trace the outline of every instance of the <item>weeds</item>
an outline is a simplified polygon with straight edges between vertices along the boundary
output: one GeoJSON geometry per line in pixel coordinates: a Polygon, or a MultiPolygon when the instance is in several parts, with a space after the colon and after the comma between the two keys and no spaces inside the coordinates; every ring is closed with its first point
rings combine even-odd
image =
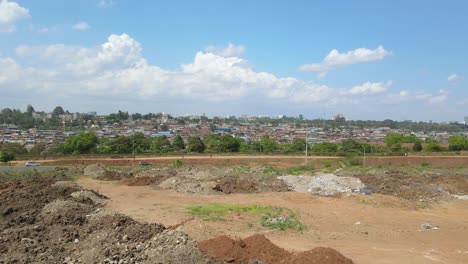
{"type": "Polygon", "coordinates": [[[173,159],[175,160],[171,160],[171,167],[175,168],[179,168],[183,166],[184,164],[184,162],[182,160],[178,159],[173,159]]]}
{"type": "MultiPolygon", "coordinates": [[[[201,205],[191,205],[186,207],[190,214],[199,218],[204,221],[226,221],[225,216],[229,214],[244,213],[255,215],[260,215],[260,221],[261,225],[270,229],[275,229],[284,230],[289,229],[302,230],[306,227],[298,218],[296,214],[290,209],[282,207],[256,205],[242,205],[220,204],[205,204],[201,205]]],[[[248,227],[253,226],[253,224],[249,222],[248,227]]]]}

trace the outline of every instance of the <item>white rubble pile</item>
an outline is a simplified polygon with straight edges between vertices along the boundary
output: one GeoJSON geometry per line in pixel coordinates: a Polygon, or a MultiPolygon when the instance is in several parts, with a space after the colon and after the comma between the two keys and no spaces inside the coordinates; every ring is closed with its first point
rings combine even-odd
{"type": "Polygon", "coordinates": [[[298,176],[290,175],[277,177],[282,180],[290,187],[292,191],[298,192],[309,193],[317,194],[326,196],[330,195],[334,195],[338,193],[353,192],[362,192],[362,190],[365,190],[365,185],[358,178],[350,177],[340,177],[333,174],[321,174],[323,175],[309,176],[298,176]]]}

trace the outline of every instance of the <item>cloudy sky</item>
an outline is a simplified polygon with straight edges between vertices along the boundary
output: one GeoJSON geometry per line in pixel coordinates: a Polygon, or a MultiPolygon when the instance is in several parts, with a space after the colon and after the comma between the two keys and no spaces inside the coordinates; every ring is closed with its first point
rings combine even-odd
{"type": "Polygon", "coordinates": [[[10,107],[24,110],[29,103],[38,110],[51,111],[57,104],[74,112],[96,111],[105,114],[122,110],[132,112],[166,112],[176,115],[192,114],[223,115],[303,115],[309,118],[322,118],[341,113],[352,119],[462,121],[468,114],[468,1],[269,1],[264,0],[208,1],[50,0],[0,0],[0,108],[10,107]]]}

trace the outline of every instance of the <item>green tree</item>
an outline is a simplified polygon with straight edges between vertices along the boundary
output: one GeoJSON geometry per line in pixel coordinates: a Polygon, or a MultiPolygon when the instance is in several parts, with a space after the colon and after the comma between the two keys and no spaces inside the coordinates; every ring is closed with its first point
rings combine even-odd
{"type": "Polygon", "coordinates": [[[279,146],[277,142],[267,137],[264,137],[260,139],[261,151],[267,153],[271,153],[277,151],[279,148],[279,146]]]}
{"type": "Polygon", "coordinates": [[[46,149],[46,144],[42,142],[37,142],[29,151],[29,153],[32,155],[40,156],[46,149]]]}
{"type": "Polygon", "coordinates": [[[0,162],[6,163],[11,161],[15,159],[15,154],[13,152],[7,151],[0,151],[0,162]]]}
{"type": "Polygon", "coordinates": [[[424,146],[424,151],[429,152],[438,152],[443,150],[443,148],[438,144],[440,143],[434,142],[430,142],[430,144],[429,142],[425,148],[424,146]]]}
{"type": "Polygon", "coordinates": [[[456,151],[460,151],[466,148],[467,144],[466,145],[467,141],[463,136],[457,135],[452,135],[448,140],[449,146],[449,150],[456,151]]]}
{"type": "Polygon", "coordinates": [[[168,140],[166,136],[162,135],[164,136],[159,136],[154,139],[152,143],[151,150],[153,152],[162,153],[166,153],[172,151],[172,147],[169,140],[168,140]]]}
{"type": "Polygon", "coordinates": [[[99,142],[98,138],[97,138],[96,134],[95,134],[91,132],[82,132],[77,135],[69,137],[65,140],[64,147],[65,153],[81,154],[85,154],[94,152],[99,142]]]}
{"type": "Polygon", "coordinates": [[[388,147],[394,151],[401,149],[401,145],[404,141],[405,137],[401,134],[397,133],[390,133],[384,138],[384,142],[386,143],[388,147]]]}
{"type": "Polygon", "coordinates": [[[113,139],[104,139],[99,146],[99,152],[102,153],[116,154],[127,153],[132,153],[133,147],[132,141],[130,137],[124,136],[120,136],[113,139]]]}
{"type": "Polygon", "coordinates": [[[240,145],[239,141],[235,138],[229,135],[224,135],[220,137],[221,147],[221,152],[239,152],[240,146],[240,145]]]}
{"type": "Polygon", "coordinates": [[[301,151],[305,151],[306,147],[306,140],[301,138],[296,138],[292,141],[292,145],[291,147],[293,151],[297,152],[301,151]]]}
{"type": "Polygon", "coordinates": [[[423,147],[422,146],[421,141],[416,141],[413,146],[413,148],[412,146],[413,151],[418,152],[422,151],[423,147]]]}
{"type": "Polygon", "coordinates": [[[55,107],[52,113],[56,116],[60,115],[65,113],[65,112],[61,106],[56,106],[58,107],[55,107]]]}
{"type": "Polygon", "coordinates": [[[182,137],[178,134],[177,134],[174,139],[172,143],[173,148],[179,150],[184,150],[185,148],[185,142],[184,142],[182,137]]]}
{"type": "Polygon", "coordinates": [[[188,151],[191,152],[195,152],[200,153],[204,152],[205,148],[205,145],[201,139],[198,136],[188,137],[188,151]]]}
{"type": "MultiPolygon", "coordinates": [[[[151,139],[147,137],[141,132],[135,132],[130,138],[132,141],[132,149],[134,146],[136,154],[137,153],[141,153],[149,151],[151,147],[151,139]]],[[[133,148],[132,151],[133,153],[133,148]]]]}
{"type": "Polygon", "coordinates": [[[333,153],[337,152],[339,147],[338,144],[327,142],[322,142],[324,143],[319,143],[313,144],[311,148],[313,152],[320,153],[333,153]]]}
{"type": "Polygon", "coordinates": [[[27,107],[26,113],[30,116],[32,116],[32,112],[33,114],[35,112],[35,108],[34,110],[33,106],[29,105],[27,107]]]}
{"type": "Polygon", "coordinates": [[[342,146],[340,150],[340,152],[347,153],[359,153],[363,150],[360,144],[357,142],[351,139],[347,139],[342,141],[342,146]]]}
{"type": "Polygon", "coordinates": [[[18,143],[2,142],[4,143],[0,143],[0,151],[9,152],[10,152],[16,155],[20,155],[27,154],[28,152],[24,145],[18,143]]]}

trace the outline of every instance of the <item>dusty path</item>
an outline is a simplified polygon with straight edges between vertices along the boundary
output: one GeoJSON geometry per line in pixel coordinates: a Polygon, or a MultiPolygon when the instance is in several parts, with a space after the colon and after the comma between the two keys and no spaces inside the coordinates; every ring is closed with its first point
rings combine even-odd
{"type": "MultiPolygon", "coordinates": [[[[223,166],[230,165],[245,165],[249,166],[266,165],[270,165],[276,167],[285,167],[296,166],[305,164],[305,157],[302,155],[222,155],[215,154],[211,155],[181,155],[159,156],[138,156],[134,159],[130,157],[122,158],[116,158],[97,156],[65,156],[54,159],[35,160],[42,165],[59,166],[88,165],[98,163],[102,163],[107,165],[122,166],[138,165],[139,161],[146,161],[155,165],[168,165],[172,160],[177,159],[183,160],[186,164],[193,165],[223,166]]],[[[447,167],[452,168],[468,166],[468,156],[425,156],[416,155],[407,157],[397,156],[385,156],[381,157],[371,156],[366,157],[364,162],[364,157],[357,157],[367,166],[419,166],[426,164],[436,167],[447,167]]],[[[344,157],[330,156],[308,156],[308,165],[314,166],[319,168],[323,166],[323,161],[327,160],[330,162],[339,162],[344,157]]],[[[16,165],[23,165],[24,161],[11,162],[16,165]]]]}
{"type": "Polygon", "coordinates": [[[103,182],[81,177],[77,182],[83,187],[93,189],[107,196],[112,200],[107,205],[113,209],[144,221],[161,223],[165,225],[175,225],[185,222],[179,228],[197,240],[203,240],[223,234],[241,237],[245,237],[255,233],[262,232],[278,246],[291,250],[305,250],[320,246],[329,246],[336,249],[359,264],[376,263],[468,263],[468,201],[454,201],[437,204],[425,209],[414,210],[414,204],[391,197],[378,195],[369,196],[353,195],[340,198],[327,198],[298,193],[278,193],[215,195],[186,195],[170,191],[156,190],[146,186],[140,187],[135,186],[131,187],[112,182],[103,182]],[[196,219],[192,221],[183,206],[199,203],[263,204],[288,207],[297,212],[303,221],[309,228],[304,231],[270,231],[249,225],[254,219],[248,216],[230,217],[226,222],[203,222],[196,219]],[[441,229],[419,231],[421,223],[429,223],[441,229]]]}

